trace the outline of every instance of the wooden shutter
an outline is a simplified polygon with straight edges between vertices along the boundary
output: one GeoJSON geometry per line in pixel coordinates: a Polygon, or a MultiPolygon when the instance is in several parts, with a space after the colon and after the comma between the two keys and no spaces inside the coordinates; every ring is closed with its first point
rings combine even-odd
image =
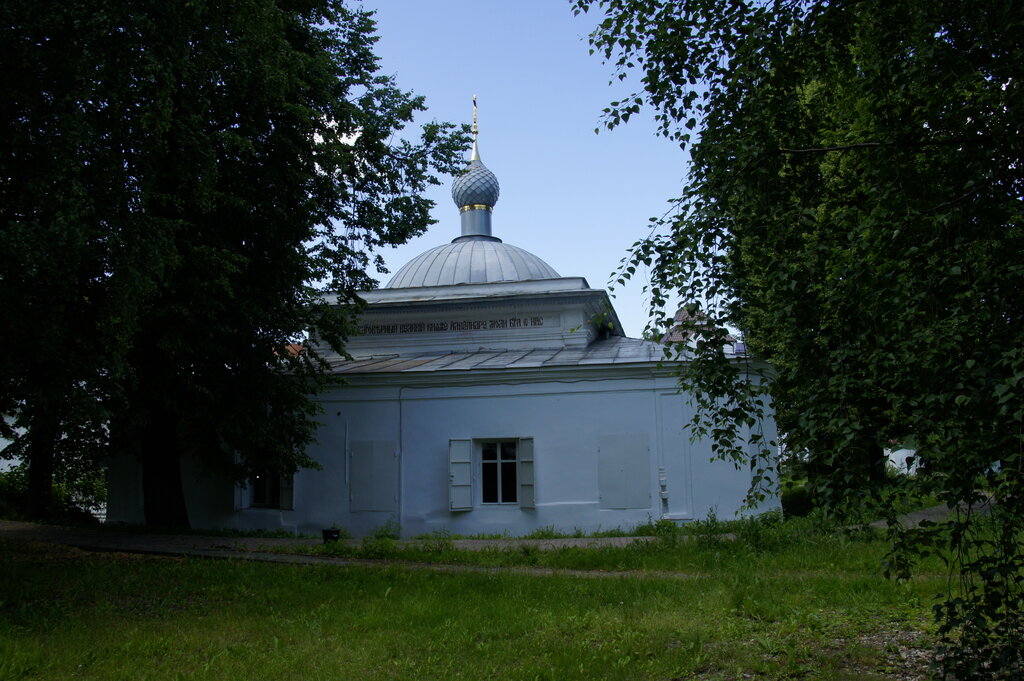
{"type": "Polygon", "coordinates": [[[350,511],[388,511],[393,512],[398,510],[398,485],[399,475],[396,443],[391,440],[353,440],[349,447],[349,485],[350,511]]]}
{"type": "Polygon", "coordinates": [[[598,463],[599,508],[608,509],[651,508],[651,482],[649,436],[645,431],[640,433],[610,434],[602,436],[600,440],[598,463]]]}
{"type": "Polygon", "coordinates": [[[472,509],[473,503],[472,477],[473,455],[473,442],[469,439],[450,439],[449,444],[449,503],[451,511],[467,511],[472,509]]]}
{"type": "Polygon", "coordinates": [[[520,438],[518,442],[520,508],[535,509],[536,501],[534,462],[534,438],[520,438]]]}
{"type": "Polygon", "coordinates": [[[280,484],[279,508],[282,510],[294,510],[294,495],[293,474],[281,475],[280,484]]]}

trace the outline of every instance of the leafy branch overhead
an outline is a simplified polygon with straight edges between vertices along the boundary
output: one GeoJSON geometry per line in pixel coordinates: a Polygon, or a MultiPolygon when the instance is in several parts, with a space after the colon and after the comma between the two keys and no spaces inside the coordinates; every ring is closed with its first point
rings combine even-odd
{"type": "Polygon", "coordinates": [[[705,343],[681,379],[702,397],[695,431],[732,435],[770,399],[789,454],[805,463],[819,504],[833,509],[870,504],[889,510],[906,494],[934,494],[954,508],[990,500],[984,523],[976,514],[961,515],[950,525],[922,529],[908,542],[894,531],[893,571],[906,577],[914,550],[940,545],[965,574],[964,600],[950,599],[940,611],[950,630],[945,671],[960,678],[991,673],[1021,674],[1021,636],[987,638],[983,632],[1015,632],[1024,608],[1020,579],[1024,486],[1024,287],[1023,42],[1021,2],[893,1],[576,0],[574,10],[604,13],[590,43],[625,82],[639,82],[635,92],[605,110],[604,125],[611,129],[646,109],[653,113],[661,134],[679,143],[693,162],[675,213],[659,221],[654,235],[637,243],[620,276],[629,278],[640,263],[650,263],[652,300],[657,307],[676,294],[711,328],[739,329],[754,354],[772,365],[772,382],[747,386],[715,343],[705,343]],[[916,475],[890,479],[886,474],[885,449],[913,448],[916,475]]]}
{"type": "Polygon", "coordinates": [[[148,521],[158,524],[188,524],[181,495],[179,458],[187,454],[244,482],[255,468],[285,472],[315,464],[304,452],[316,429],[314,395],[329,379],[322,351],[343,352],[360,291],[373,286],[366,270],[381,247],[398,244],[427,229],[430,205],[422,190],[457,168],[468,132],[451,124],[428,123],[418,133],[405,131],[426,104],[379,72],[372,14],[342,0],[163,3],[128,3],[112,0],[10,1],[0,8],[0,56],[5,67],[0,164],[0,223],[5,247],[0,255],[0,280],[8,293],[0,338],[6,348],[32,347],[0,359],[0,410],[28,431],[30,477],[41,500],[53,473],[54,452],[87,428],[96,444],[95,456],[135,456],[142,464],[148,521]],[[324,345],[291,352],[312,328],[324,345]]]}

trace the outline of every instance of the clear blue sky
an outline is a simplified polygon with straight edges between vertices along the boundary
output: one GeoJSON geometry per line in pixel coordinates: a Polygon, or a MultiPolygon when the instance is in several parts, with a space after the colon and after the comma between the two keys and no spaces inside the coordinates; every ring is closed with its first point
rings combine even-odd
{"type": "MultiPolygon", "coordinates": [[[[650,232],[648,218],[665,213],[668,199],[679,195],[688,159],[674,144],[656,136],[649,111],[624,127],[595,134],[602,108],[627,91],[627,86],[611,86],[612,68],[588,52],[586,36],[597,19],[573,16],[568,0],[365,0],[362,6],[376,11],[380,38],[376,48],[384,73],[395,76],[400,87],[426,96],[428,110],[425,118],[471,123],[473,94],[478,94],[481,158],[499,180],[502,192],[493,214],[494,235],[542,258],[563,276],[584,276],[593,288],[603,288],[632,243],[650,232]]],[[[450,197],[450,182],[430,193],[437,204],[432,215],[438,222],[425,235],[383,255],[392,273],[419,253],[448,242],[459,234],[459,214],[450,197]]],[[[613,302],[628,335],[638,337],[647,323],[646,301],[640,280],[616,292],[613,302]]],[[[382,285],[391,275],[379,275],[382,285]]]]}

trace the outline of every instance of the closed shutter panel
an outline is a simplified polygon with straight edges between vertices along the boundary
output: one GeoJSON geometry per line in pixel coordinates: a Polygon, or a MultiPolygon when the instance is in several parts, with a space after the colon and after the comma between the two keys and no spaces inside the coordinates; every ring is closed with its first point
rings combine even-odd
{"type": "Polygon", "coordinates": [[[450,439],[449,444],[449,499],[451,511],[467,511],[472,509],[473,503],[472,480],[473,448],[472,439],[450,439]]]}
{"type": "Polygon", "coordinates": [[[534,438],[523,438],[518,441],[519,472],[520,488],[520,508],[535,509],[536,501],[534,462],[534,438]]]}
{"type": "Polygon", "coordinates": [[[293,474],[281,475],[280,486],[280,499],[279,506],[281,510],[294,510],[293,478],[293,474]]]}
{"type": "Polygon", "coordinates": [[[647,433],[605,434],[601,439],[599,450],[598,472],[599,492],[599,508],[606,509],[651,508],[651,486],[649,437],[647,433]]]}
{"type": "Polygon", "coordinates": [[[394,441],[364,440],[352,440],[349,449],[349,491],[351,511],[386,511],[393,512],[398,510],[398,482],[399,478],[397,449],[394,441]]]}

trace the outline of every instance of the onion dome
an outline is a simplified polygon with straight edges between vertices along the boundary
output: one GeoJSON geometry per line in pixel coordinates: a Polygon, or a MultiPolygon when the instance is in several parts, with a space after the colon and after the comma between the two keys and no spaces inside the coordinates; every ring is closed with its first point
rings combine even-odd
{"type": "Polygon", "coordinates": [[[471,161],[466,171],[456,179],[452,186],[452,197],[456,206],[461,210],[482,209],[491,209],[497,202],[499,195],[499,184],[496,176],[480,160],[476,151],[476,145],[474,142],[474,156],[478,157],[471,161]]]}
{"type": "Polygon", "coordinates": [[[474,139],[472,155],[468,169],[453,183],[452,197],[461,214],[461,234],[449,244],[434,248],[416,257],[398,271],[385,288],[406,288],[561,278],[559,274],[540,258],[520,248],[504,243],[492,234],[491,224],[492,210],[499,196],[499,185],[496,176],[484,166],[480,158],[476,138],[476,103],[474,95],[474,139]]]}

